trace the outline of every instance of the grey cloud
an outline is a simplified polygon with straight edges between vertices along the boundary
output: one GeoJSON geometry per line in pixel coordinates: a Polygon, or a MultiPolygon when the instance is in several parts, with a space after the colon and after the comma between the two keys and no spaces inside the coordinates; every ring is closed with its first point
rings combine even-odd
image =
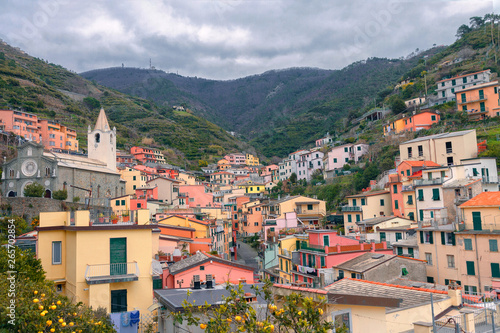
{"type": "Polygon", "coordinates": [[[263,72],[270,69],[303,66],[338,69],[358,60],[373,56],[395,58],[406,55],[417,48],[426,49],[435,44],[449,44],[454,42],[456,29],[472,16],[485,14],[494,10],[492,1],[392,1],[344,1],[330,0],[294,1],[286,0],[264,1],[250,0],[174,1],[140,0],[118,1],[114,0],[80,2],[65,0],[40,0],[25,1],[5,0],[0,16],[0,38],[36,56],[78,72],[103,67],[124,65],[138,67],[148,67],[150,57],[156,67],[169,71],[178,71],[182,75],[221,79],[230,79],[263,72]]]}

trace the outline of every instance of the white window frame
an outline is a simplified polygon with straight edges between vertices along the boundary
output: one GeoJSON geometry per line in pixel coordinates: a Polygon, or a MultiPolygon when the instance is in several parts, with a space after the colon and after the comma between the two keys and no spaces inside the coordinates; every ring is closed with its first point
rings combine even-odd
{"type": "Polygon", "coordinates": [[[58,265],[62,264],[62,242],[60,241],[53,241],[52,244],[52,264],[54,265],[58,265]],[[59,261],[56,261],[55,258],[55,250],[58,248],[55,246],[58,246],[59,254],[59,261]]]}
{"type": "MultiPolygon", "coordinates": [[[[352,333],[353,331],[353,325],[352,314],[351,309],[344,309],[346,310],[337,311],[332,313],[332,322],[336,323],[335,322],[335,317],[339,315],[342,315],[347,313],[349,316],[349,328],[348,333],[352,333]]],[[[336,332],[335,326],[332,331],[334,333],[336,332]]]]}

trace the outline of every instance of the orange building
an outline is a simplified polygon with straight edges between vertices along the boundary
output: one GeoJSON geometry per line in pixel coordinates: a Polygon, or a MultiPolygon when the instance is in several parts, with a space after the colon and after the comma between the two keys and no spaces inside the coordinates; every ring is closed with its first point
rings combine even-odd
{"type": "Polygon", "coordinates": [[[143,163],[149,163],[147,162],[153,163],[166,164],[166,161],[164,156],[161,150],[152,148],[138,147],[135,146],[131,148],[130,153],[135,156],[134,157],[134,158],[143,163]]]}
{"type": "Polygon", "coordinates": [[[47,149],[60,149],[65,150],[78,151],[78,143],[77,138],[76,131],[65,126],[50,120],[42,119],[38,119],[38,128],[41,138],[42,142],[47,149]]]}
{"type": "Polygon", "coordinates": [[[46,149],[56,149],[78,151],[78,144],[76,131],[65,126],[49,120],[43,119],[39,119],[36,115],[20,111],[6,110],[0,110],[0,130],[7,132],[12,132],[19,136],[23,137],[27,140],[43,144],[46,149]]]}
{"type": "Polygon", "coordinates": [[[5,132],[11,132],[23,137],[28,140],[38,142],[40,142],[41,137],[38,130],[38,120],[37,116],[32,114],[20,111],[6,110],[0,110],[0,129],[5,132]]]}
{"type": "Polygon", "coordinates": [[[467,112],[471,120],[479,120],[491,117],[500,116],[500,107],[498,103],[499,98],[498,93],[498,81],[493,81],[491,82],[481,84],[464,89],[455,92],[458,110],[467,112]]]}
{"type": "Polygon", "coordinates": [[[395,133],[395,134],[406,131],[411,131],[415,132],[424,129],[428,129],[434,124],[440,122],[440,115],[436,112],[428,110],[424,110],[424,111],[401,118],[396,120],[388,125],[384,126],[384,135],[386,136],[391,133],[395,133]]]}

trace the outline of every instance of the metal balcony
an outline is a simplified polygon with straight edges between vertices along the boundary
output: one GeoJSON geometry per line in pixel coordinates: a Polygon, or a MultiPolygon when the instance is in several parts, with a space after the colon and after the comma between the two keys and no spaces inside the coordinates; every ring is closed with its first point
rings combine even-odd
{"type": "Polygon", "coordinates": [[[342,212],[360,212],[362,211],[361,206],[342,206],[342,212]]]}
{"type": "Polygon", "coordinates": [[[419,179],[414,181],[414,186],[427,185],[439,185],[443,183],[444,181],[445,180],[441,178],[438,178],[434,179],[419,179]]]}
{"type": "Polygon", "coordinates": [[[88,284],[99,284],[119,282],[137,281],[139,276],[139,270],[137,262],[130,262],[128,263],[98,264],[96,265],[87,265],[85,273],[85,278],[88,284]]]}

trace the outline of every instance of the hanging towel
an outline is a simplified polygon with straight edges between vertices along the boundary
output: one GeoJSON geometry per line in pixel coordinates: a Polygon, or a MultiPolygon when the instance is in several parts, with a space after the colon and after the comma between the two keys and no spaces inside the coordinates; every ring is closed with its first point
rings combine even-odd
{"type": "Polygon", "coordinates": [[[122,327],[126,327],[129,326],[130,322],[129,312],[122,312],[120,317],[121,321],[121,325],[122,327]]]}
{"type": "Polygon", "coordinates": [[[139,323],[140,319],[140,314],[139,310],[135,310],[130,312],[130,325],[133,325],[139,323]]]}

